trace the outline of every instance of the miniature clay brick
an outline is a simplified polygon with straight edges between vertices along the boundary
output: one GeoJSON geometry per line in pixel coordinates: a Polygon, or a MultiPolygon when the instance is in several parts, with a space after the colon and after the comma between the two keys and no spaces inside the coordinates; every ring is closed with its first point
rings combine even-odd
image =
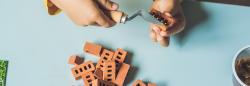
{"type": "Polygon", "coordinates": [[[84,82],[84,86],[93,86],[92,83],[94,80],[98,79],[98,77],[94,74],[91,72],[86,72],[86,73],[82,75],[82,78],[84,82]]]}
{"type": "Polygon", "coordinates": [[[125,80],[129,70],[130,66],[129,64],[123,63],[122,63],[119,71],[116,77],[115,83],[119,86],[123,86],[123,84],[125,80]]]}
{"type": "Polygon", "coordinates": [[[154,83],[148,83],[147,86],[158,86],[154,83]]]}
{"type": "Polygon", "coordinates": [[[115,63],[114,61],[107,61],[106,63],[105,61],[104,67],[103,76],[103,80],[104,80],[115,83],[115,78],[116,74],[115,76],[116,73],[115,68],[116,70],[115,63]]]}
{"type": "Polygon", "coordinates": [[[104,63],[107,61],[112,60],[112,59],[114,52],[110,51],[106,49],[104,49],[101,55],[100,59],[97,64],[96,67],[97,68],[101,68],[99,69],[103,70],[104,63]]]}
{"type": "Polygon", "coordinates": [[[89,53],[99,57],[101,53],[102,47],[101,45],[93,44],[95,43],[86,42],[84,46],[84,51],[87,53],[89,53]]]}
{"type": "Polygon", "coordinates": [[[103,71],[99,68],[95,70],[95,75],[101,79],[103,78],[103,71]]]}
{"type": "Polygon", "coordinates": [[[111,59],[117,63],[123,63],[127,54],[127,51],[124,50],[120,48],[118,48],[115,52],[113,58],[111,59]]]}
{"type": "Polygon", "coordinates": [[[83,59],[76,55],[71,55],[68,62],[69,64],[78,65],[82,64],[84,61],[83,59]]]}
{"type": "Polygon", "coordinates": [[[114,83],[103,80],[99,79],[97,79],[93,81],[92,82],[93,85],[91,86],[116,86],[114,83]]]}
{"type": "Polygon", "coordinates": [[[146,85],[142,80],[138,80],[131,85],[133,86],[146,86],[146,85]]]}
{"type": "Polygon", "coordinates": [[[86,62],[80,65],[78,65],[71,69],[72,73],[76,80],[80,79],[83,74],[87,72],[93,72],[95,69],[95,67],[92,61],[87,61],[89,62],[86,62]]]}

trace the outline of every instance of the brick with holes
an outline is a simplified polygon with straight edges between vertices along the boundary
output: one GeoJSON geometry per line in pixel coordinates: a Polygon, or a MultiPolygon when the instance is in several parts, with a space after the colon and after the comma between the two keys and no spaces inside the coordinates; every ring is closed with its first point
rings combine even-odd
{"type": "Polygon", "coordinates": [[[97,79],[99,78],[93,73],[91,72],[87,72],[81,76],[84,82],[84,86],[96,86],[94,85],[93,84],[92,82],[97,79]]]}
{"type": "Polygon", "coordinates": [[[103,80],[104,80],[115,83],[116,70],[114,69],[116,69],[115,64],[115,62],[113,61],[106,61],[104,65],[103,76],[103,80]]]}
{"type": "Polygon", "coordinates": [[[113,58],[111,59],[117,63],[123,63],[126,57],[127,53],[128,52],[120,48],[118,48],[115,52],[113,58]]]}
{"type": "Polygon", "coordinates": [[[103,67],[105,62],[111,60],[112,60],[112,59],[114,52],[110,51],[111,50],[104,49],[98,62],[96,66],[96,68],[100,68],[103,72],[103,67]]]}
{"type": "Polygon", "coordinates": [[[89,53],[99,57],[101,53],[102,49],[102,46],[100,45],[95,44],[90,42],[86,42],[84,46],[84,51],[87,53],[89,53]]]}
{"type": "Polygon", "coordinates": [[[92,82],[93,84],[93,86],[116,86],[114,83],[103,80],[99,79],[97,79],[92,82]]]}
{"type": "Polygon", "coordinates": [[[130,66],[129,64],[123,63],[122,63],[120,67],[120,69],[116,77],[115,83],[119,86],[123,86],[123,84],[125,80],[129,70],[130,66]]]}
{"type": "Polygon", "coordinates": [[[146,85],[142,80],[138,80],[131,85],[133,86],[146,86],[146,85]]]}
{"type": "Polygon", "coordinates": [[[158,86],[154,83],[148,83],[147,86],[158,86]]]}
{"type": "Polygon", "coordinates": [[[75,80],[76,80],[80,79],[83,74],[87,72],[93,72],[95,69],[95,67],[92,61],[88,61],[86,62],[76,66],[71,69],[72,73],[75,78],[75,80]]]}
{"type": "Polygon", "coordinates": [[[76,55],[71,55],[69,59],[68,63],[74,65],[79,65],[83,63],[85,61],[83,59],[76,55]]]}
{"type": "Polygon", "coordinates": [[[98,67],[95,71],[96,76],[102,79],[103,77],[103,71],[99,68],[98,67]]]}

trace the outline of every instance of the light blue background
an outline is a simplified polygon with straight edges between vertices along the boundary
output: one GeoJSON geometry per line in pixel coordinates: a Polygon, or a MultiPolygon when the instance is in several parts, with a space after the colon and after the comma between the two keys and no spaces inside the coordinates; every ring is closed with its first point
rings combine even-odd
{"type": "MultiPolygon", "coordinates": [[[[42,0],[1,0],[0,7],[0,59],[5,59],[9,60],[8,74],[7,81],[7,86],[70,86],[79,82],[74,81],[70,71],[71,65],[67,64],[68,56],[75,54],[83,55],[87,59],[97,61],[96,57],[83,53],[82,48],[83,44],[87,41],[99,43],[106,47],[114,50],[117,48],[123,48],[132,53],[132,65],[135,67],[130,74],[131,81],[138,79],[157,83],[160,86],[232,86],[232,71],[231,67],[232,59],[237,50],[246,45],[250,44],[250,8],[248,7],[220,4],[204,2],[184,2],[183,6],[188,23],[186,30],[176,36],[172,37],[171,43],[168,48],[162,47],[152,42],[149,37],[149,33],[148,24],[140,18],[135,19],[134,21],[118,25],[109,29],[104,29],[96,27],[87,27],[85,28],[76,26],[63,14],[55,16],[49,16],[44,8],[42,0]]],[[[130,14],[141,8],[146,8],[150,6],[152,0],[117,0],[120,4],[120,9],[130,14]]]]}

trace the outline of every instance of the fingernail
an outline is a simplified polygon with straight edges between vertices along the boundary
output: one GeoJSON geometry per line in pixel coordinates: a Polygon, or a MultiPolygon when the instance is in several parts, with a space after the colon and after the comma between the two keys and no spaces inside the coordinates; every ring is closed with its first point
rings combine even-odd
{"type": "Polygon", "coordinates": [[[112,4],[112,9],[115,10],[119,9],[118,8],[118,5],[115,3],[112,4]]]}

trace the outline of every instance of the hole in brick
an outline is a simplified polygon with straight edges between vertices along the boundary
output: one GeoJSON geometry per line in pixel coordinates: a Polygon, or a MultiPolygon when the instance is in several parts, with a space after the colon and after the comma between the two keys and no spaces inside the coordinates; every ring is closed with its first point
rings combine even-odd
{"type": "Polygon", "coordinates": [[[103,67],[103,65],[100,65],[100,67],[103,67]]]}
{"type": "Polygon", "coordinates": [[[138,86],[140,86],[140,84],[135,85],[138,86]]]}
{"type": "Polygon", "coordinates": [[[89,64],[88,63],[88,67],[91,68],[91,65],[89,64]]]}
{"type": "Polygon", "coordinates": [[[89,86],[92,86],[92,83],[90,83],[89,86]]]}
{"type": "Polygon", "coordinates": [[[104,63],[103,59],[101,62],[104,63]]]}
{"type": "Polygon", "coordinates": [[[117,60],[115,60],[115,63],[121,63],[117,60]]]}
{"type": "Polygon", "coordinates": [[[107,72],[112,72],[112,70],[107,70],[107,72]]]}
{"type": "Polygon", "coordinates": [[[84,69],[87,70],[87,67],[85,66],[84,65],[84,69]]]}
{"type": "Polygon", "coordinates": [[[90,75],[87,75],[86,78],[90,78],[90,75]]]}
{"type": "Polygon", "coordinates": [[[78,74],[78,70],[75,70],[75,73],[78,74]]]}
{"type": "Polygon", "coordinates": [[[110,54],[109,53],[105,53],[105,55],[109,56],[110,54]]]}
{"type": "Polygon", "coordinates": [[[86,81],[91,82],[93,81],[90,79],[86,81]]]}
{"type": "Polygon", "coordinates": [[[122,52],[118,52],[119,55],[122,55],[122,52]]]}
{"type": "Polygon", "coordinates": [[[110,77],[113,75],[111,74],[106,75],[109,77],[110,77]]]}
{"type": "Polygon", "coordinates": [[[81,71],[79,72],[83,72],[82,68],[78,69],[81,71]]]}
{"type": "Polygon", "coordinates": [[[112,68],[111,64],[110,66],[109,64],[108,68],[112,68]]]}
{"type": "Polygon", "coordinates": [[[119,56],[117,56],[117,59],[121,59],[121,57],[119,56]]]}
{"type": "Polygon", "coordinates": [[[107,60],[107,57],[103,57],[104,60],[107,60]]]}
{"type": "Polygon", "coordinates": [[[107,79],[107,81],[111,81],[113,79],[107,79]]]}

